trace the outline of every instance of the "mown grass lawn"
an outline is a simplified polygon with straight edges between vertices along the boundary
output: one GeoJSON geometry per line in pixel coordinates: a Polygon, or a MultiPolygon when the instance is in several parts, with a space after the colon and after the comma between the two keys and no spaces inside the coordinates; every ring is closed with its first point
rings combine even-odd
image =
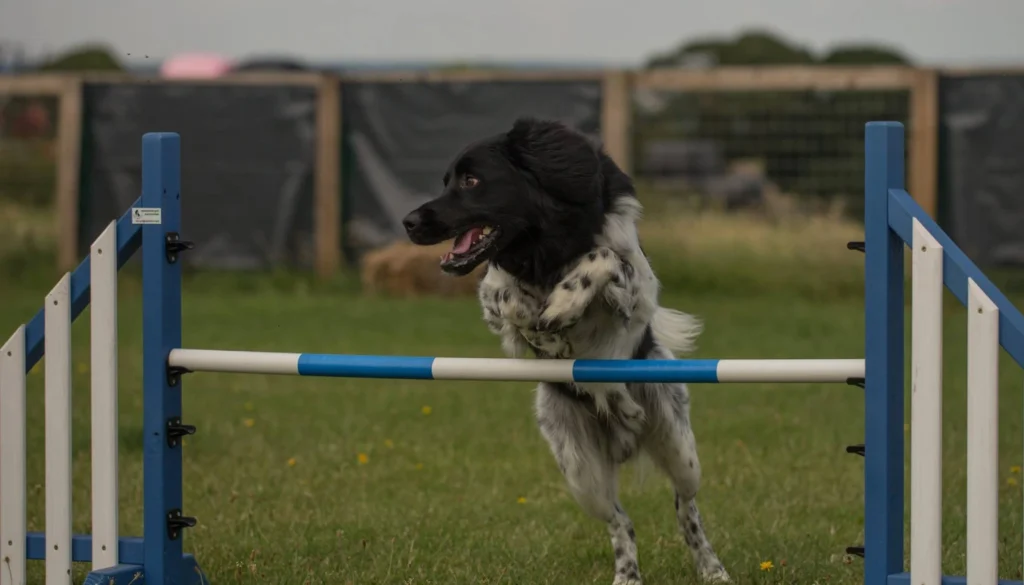
{"type": "MultiPolygon", "coordinates": [[[[247,375],[191,374],[184,381],[185,422],[199,428],[185,443],[185,512],[200,521],[185,538],[213,583],[406,584],[609,584],[612,578],[612,552],[604,527],[584,515],[569,495],[533,420],[531,384],[311,379],[247,375]]],[[[699,501],[709,535],[736,583],[856,584],[862,580],[862,561],[843,554],[847,546],[862,543],[863,461],[844,448],[863,441],[863,391],[848,385],[693,385],[693,418],[705,474],[699,501]]],[[[697,357],[741,358],[856,357],[863,356],[863,256],[844,249],[846,240],[862,238],[862,226],[826,216],[771,222],[675,209],[670,201],[644,196],[651,217],[642,226],[645,247],[665,287],[664,304],[699,314],[707,322],[697,357]]],[[[293,275],[190,275],[185,290],[185,346],[205,348],[456,356],[499,356],[498,341],[487,332],[472,301],[367,298],[348,280],[325,288],[293,275]]],[[[966,312],[947,294],[944,430],[944,568],[947,574],[964,574],[966,489],[966,312]]],[[[33,315],[57,277],[52,272],[52,215],[0,204],[0,218],[16,229],[0,246],[0,338],[33,315]]],[[[622,499],[636,526],[641,570],[648,584],[695,584],[693,566],[676,529],[670,489],[656,471],[628,467],[621,481],[622,499]]],[[[121,294],[121,529],[126,534],[141,534],[141,304],[137,275],[125,274],[121,294]]],[[[1023,374],[1004,354],[1000,363],[1000,577],[1020,578],[1022,543],[1023,374]]],[[[74,530],[89,531],[88,314],[75,325],[74,530]]],[[[43,382],[40,364],[30,377],[29,437],[34,449],[29,458],[29,529],[43,530],[43,382]]],[[[1018,271],[999,278],[1018,307],[1024,306],[1024,280],[1018,271]]],[[[42,583],[42,563],[33,563],[30,583],[42,583]]]]}
{"type": "MultiPolygon", "coordinates": [[[[613,559],[604,527],[584,515],[564,489],[560,474],[534,426],[530,384],[309,379],[247,375],[191,374],[184,381],[185,422],[199,427],[185,447],[185,511],[200,521],[185,540],[213,583],[425,584],[430,583],[611,583],[613,559]]],[[[844,547],[862,542],[862,459],[844,452],[845,445],[863,442],[862,390],[845,385],[693,385],[693,415],[705,477],[699,500],[710,537],[737,583],[860,583],[862,560],[844,556],[844,547]],[[759,569],[763,560],[774,563],[771,572],[759,569]]],[[[271,289],[229,290],[196,278],[185,289],[185,343],[187,347],[453,356],[499,356],[498,348],[471,301],[370,299],[353,294],[271,289]]],[[[807,300],[778,294],[664,295],[665,304],[697,313],[707,321],[698,356],[731,357],[859,357],[863,350],[861,299],[807,300]]],[[[944,449],[946,572],[963,574],[965,543],[965,312],[948,296],[944,449]]],[[[669,484],[651,469],[641,482],[635,468],[627,468],[621,484],[624,504],[635,523],[645,583],[697,583],[689,556],[677,534],[669,484]]],[[[121,527],[124,534],[141,533],[140,297],[129,283],[121,295],[121,527]]],[[[1004,355],[1001,373],[1000,577],[1018,577],[1022,558],[1021,464],[1022,458],[1022,374],[1004,355]]],[[[88,320],[75,326],[74,529],[89,530],[88,320]]],[[[30,375],[29,438],[38,449],[29,460],[29,529],[43,530],[42,365],[30,375]]],[[[7,332],[35,312],[46,289],[8,285],[0,305],[0,330],[7,332]]],[[[34,562],[31,582],[42,582],[41,565],[34,562]]]]}

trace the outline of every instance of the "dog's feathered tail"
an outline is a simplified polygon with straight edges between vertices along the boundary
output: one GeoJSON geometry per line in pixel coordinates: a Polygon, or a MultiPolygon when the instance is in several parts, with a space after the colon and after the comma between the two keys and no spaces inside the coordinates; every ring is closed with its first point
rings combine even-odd
{"type": "Polygon", "coordinates": [[[655,311],[651,324],[653,336],[658,343],[674,353],[690,353],[696,348],[696,340],[703,330],[703,325],[700,319],[692,315],[664,307],[658,307],[655,311]]]}

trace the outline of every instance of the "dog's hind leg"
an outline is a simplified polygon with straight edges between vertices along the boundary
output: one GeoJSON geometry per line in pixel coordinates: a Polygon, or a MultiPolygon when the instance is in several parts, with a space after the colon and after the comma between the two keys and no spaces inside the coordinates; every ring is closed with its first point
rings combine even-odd
{"type": "Polygon", "coordinates": [[[552,384],[542,383],[537,390],[537,416],[541,433],[547,441],[571,492],[578,503],[587,514],[606,523],[614,553],[615,575],[613,585],[641,585],[636,540],[632,522],[619,501],[617,494],[617,473],[619,464],[609,456],[606,431],[579,398],[566,394],[573,391],[564,387],[560,389],[552,384]]]}
{"type": "Polygon", "coordinates": [[[695,498],[691,498],[687,500],[677,491],[675,495],[675,501],[676,513],[680,531],[695,560],[700,576],[704,581],[712,583],[727,583],[731,581],[730,577],[714,551],[705,533],[695,498]]]}
{"type": "Polygon", "coordinates": [[[669,478],[675,489],[675,506],[679,529],[687,546],[691,552],[700,577],[707,582],[727,583],[731,580],[706,535],[695,499],[700,486],[701,470],[694,435],[690,426],[688,392],[683,385],[651,385],[664,399],[651,415],[658,418],[652,426],[657,429],[646,441],[645,448],[653,461],[669,478]]]}

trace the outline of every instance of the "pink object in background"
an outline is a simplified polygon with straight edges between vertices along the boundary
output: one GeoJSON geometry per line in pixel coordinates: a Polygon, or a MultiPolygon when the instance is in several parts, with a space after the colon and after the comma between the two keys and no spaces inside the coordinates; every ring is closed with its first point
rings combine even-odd
{"type": "Polygon", "coordinates": [[[231,60],[217,55],[209,54],[181,54],[169,58],[162,63],[160,72],[162,77],[173,78],[216,78],[230,71],[233,65],[231,60]]]}

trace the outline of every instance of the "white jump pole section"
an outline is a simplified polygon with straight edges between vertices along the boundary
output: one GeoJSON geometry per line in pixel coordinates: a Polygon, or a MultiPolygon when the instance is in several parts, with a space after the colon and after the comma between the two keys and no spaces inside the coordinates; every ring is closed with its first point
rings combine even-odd
{"type": "Polygon", "coordinates": [[[850,378],[864,378],[864,359],[721,359],[717,366],[718,383],[805,383],[828,382],[844,383],[850,378]]]}
{"type": "Polygon", "coordinates": [[[0,512],[0,559],[4,560],[0,566],[0,585],[23,585],[26,581],[26,512],[27,508],[26,489],[26,386],[25,365],[26,361],[25,326],[20,326],[0,350],[0,428],[0,512]]]}
{"type": "Polygon", "coordinates": [[[45,324],[45,467],[46,585],[68,585],[71,573],[71,527],[72,486],[71,431],[71,365],[70,274],[66,274],[46,297],[44,313],[45,324]]]}
{"type": "Polygon", "coordinates": [[[117,234],[116,221],[112,221],[90,248],[91,309],[90,318],[92,488],[92,567],[94,571],[118,565],[118,386],[117,382],[118,350],[117,323],[117,234]]]}
{"type": "Polygon", "coordinates": [[[195,372],[251,373],[255,374],[298,375],[298,361],[301,354],[297,353],[263,352],[190,349],[174,349],[170,351],[169,365],[185,367],[195,372]]]}
{"type": "Polygon", "coordinates": [[[968,279],[967,442],[967,582],[973,584],[996,584],[998,577],[998,387],[999,317],[998,308],[972,279],[968,279]]]}
{"type": "Polygon", "coordinates": [[[912,585],[941,585],[942,573],[942,390],[943,258],[943,248],[915,217],[913,221],[912,266],[911,428],[911,507],[910,576],[912,585]]]}

